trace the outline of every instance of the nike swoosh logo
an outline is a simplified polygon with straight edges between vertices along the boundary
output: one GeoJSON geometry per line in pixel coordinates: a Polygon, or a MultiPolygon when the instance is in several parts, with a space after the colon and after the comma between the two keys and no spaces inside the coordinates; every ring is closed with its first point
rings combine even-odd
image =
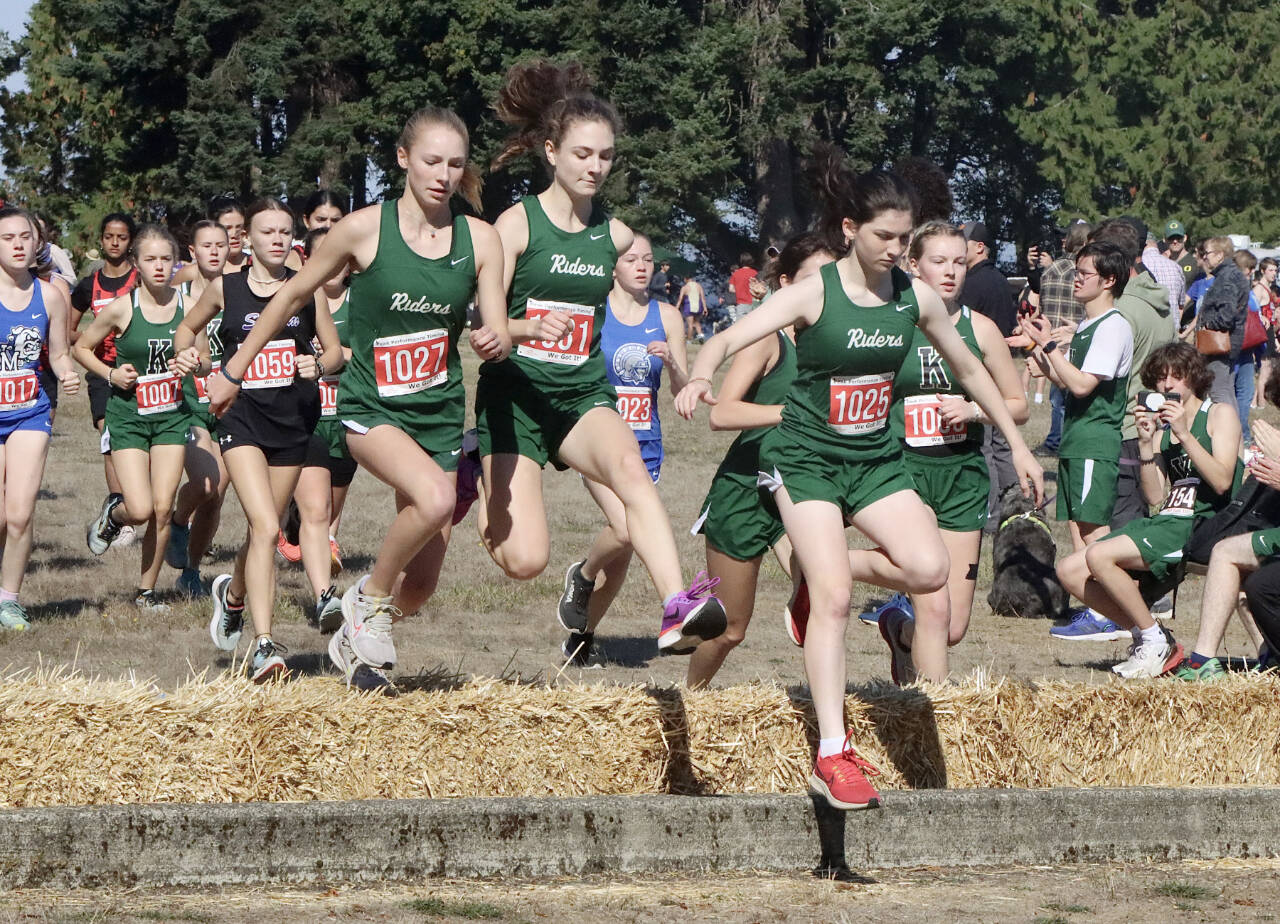
{"type": "Polygon", "coordinates": [[[456,450],[452,450],[450,454],[453,456],[457,456],[461,454],[461,449],[454,449],[456,450]]]}
{"type": "Polygon", "coordinates": [[[465,256],[455,260],[451,260],[451,266],[455,266],[468,259],[469,259],[469,256],[465,256]]]}
{"type": "Polygon", "coordinates": [[[895,311],[900,312],[905,311],[910,306],[904,305],[900,306],[895,306],[895,311]]]}
{"type": "Polygon", "coordinates": [[[644,331],[646,334],[658,332],[661,328],[645,328],[644,331]]]}
{"type": "Polygon", "coordinates": [[[594,241],[595,240],[599,240],[606,236],[607,232],[597,235],[589,235],[590,239],[594,241]]]}

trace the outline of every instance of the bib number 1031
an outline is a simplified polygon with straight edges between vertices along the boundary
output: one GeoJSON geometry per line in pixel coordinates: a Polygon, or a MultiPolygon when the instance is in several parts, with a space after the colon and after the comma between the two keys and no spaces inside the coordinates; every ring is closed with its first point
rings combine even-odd
{"type": "Polygon", "coordinates": [[[829,425],[832,430],[843,435],[855,435],[878,431],[886,426],[892,398],[894,373],[884,373],[859,376],[831,377],[829,388],[829,425]]]}
{"type": "Polygon", "coordinates": [[[526,303],[525,319],[532,322],[540,319],[553,311],[561,311],[569,314],[573,322],[572,328],[558,340],[525,340],[517,346],[517,355],[533,360],[568,366],[579,366],[587,361],[594,334],[595,309],[589,306],[532,299],[526,303]]]}

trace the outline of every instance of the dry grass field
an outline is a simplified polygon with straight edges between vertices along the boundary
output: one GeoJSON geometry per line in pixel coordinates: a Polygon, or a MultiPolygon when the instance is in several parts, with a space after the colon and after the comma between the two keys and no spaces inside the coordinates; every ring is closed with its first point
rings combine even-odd
{"type": "MultiPolygon", "coordinates": [[[[36,527],[36,545],[22,599],[33,616],[34,632],[0,634],[0,666],[15,669],[67,664],[90,676],[151,678],[169,687],[197,673],[215,674],[232,666],[228,656],[214,649],[208,638],[209,600],[188,602],[172,591],[176,573],[166,568],[158,589],[174,606],[168,615],[141,614],[131,603],[140,558],[137,547],[111,550],[99,559],[87,553],[84,535],[105,491],[86,399],[80,395],[60,407],[36,527]]],[[[553,612],[567,565],[581,557],[602,519],[575,475],[547,470],[544,483],[553,536],[551,564],[542,576],[524,584],[507,579],[490,560],[476,537],[473,514],[456,529],[437,595],[424,610],[397,626],[398,676],[429,674],[549,679],[559,675],[561,634],[553,612]]],[[[989,546],[986,542],[972,629],[951,660],[957,676],[982,669],[997,676],[1110,683],[1109,664],[1124,656],[1124,643],[1060,643],[1048,638],[1048,623],[992,617],[984,601],[990,578],[989,546]]],[[[657,657],[655,640],[659,611],[646,575],[636,562],[627,585],[601,629],[597,643],[604,665],[581,670],[570,668],[559,676],[580,682],[677,684],[684,679],[685,660],[657,657]]],[[[703,542],[688,535],[712,475],[732,435],[708,431],[705,412],[692,424],[678,419],[664,398],[663,412],[668,445],[660,490],[670,512],[687,575],[703,566],[703,542]]],[[[745,643],[731,655],[717,681],[726,685],[762,679],[786,685],[803,682],[802,654],[788,642],[779,615],[789,587],[776,563],[766,559],[754,619],[745,643]]],[[[390,491],[362,472],[353,486],[340,537],[349,569],[338,579],[344,589],[368,564],[391,513],[390,491]]],[[[282,563],[276,637],[289,648],[288,666],[299,674],[328,674],[325,640],[307,626],[302,613],[311,602],[300,567],[282,563]]],[[[848,632],[851,682],[888,677],[887,655],[877,632],[853,620],[848,632]]],[[[243,519],[233,492],[228,498],[221,532],[203,571],[206,581],[227,568],[243,533],[243,519]]],[[[1172,630],[1188,645],[1195,638],[1201,578],[1185,584],[1172,630]]],[[[1048,426],[1048,404],[1036,405],[1026,431],[1029,444],[1038,444],[1048,426]]],[[[1249,654],[1244,633],[1234,624],[1227,638],[1231,655],[1249,654]]],[[[883,597],[876,588],[858,587],[854,598],[864,604],[883,597]]],[[[1068,547],[1064,526],[1054,525],[1060,552],[1068,547]]],[[[468,379],[474,383],[475,361],[464,349],[468,379]]]]}
{"type": "Polygon", "coordinates": [[[457,921],[525,922],[583,920],[606,922],[828,922],[832,924],[912,924],[922,920],[1064,924],[1232,920],[1246,922],[1274,921],[1280,890],[1280,866],[1273,860],[1169,864],[1091,864],[1060,867],[864,871],[856,882],[819,881],[806,874],[718,874],[652,877],[606,876],[532,881],[440,882],[367,888],[288,888],[187,891],[19,891],[0,894],[0,922],[233,922],[247,924],[263,921],[386,922],[390,924],[457,921]]]}

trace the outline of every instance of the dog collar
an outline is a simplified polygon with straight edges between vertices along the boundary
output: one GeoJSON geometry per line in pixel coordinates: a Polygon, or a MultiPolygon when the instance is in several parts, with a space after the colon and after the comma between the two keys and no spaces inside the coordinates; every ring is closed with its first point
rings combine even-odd
{"type": "Polygon", "coordinates": [[[999,530],[1003,530],[1008,525],[1018,520],[1028,520],[1034,523],[1041,528],[1052,537],[1051,530],[1045,521],[1033,515],[1038,511],[1033,510],[1009,517],[999,524],[999,530]]]}

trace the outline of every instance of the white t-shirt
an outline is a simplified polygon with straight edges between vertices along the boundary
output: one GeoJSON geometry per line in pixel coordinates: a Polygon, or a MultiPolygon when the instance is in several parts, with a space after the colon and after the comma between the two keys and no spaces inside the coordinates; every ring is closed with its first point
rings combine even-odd
{"type": "Polygon", "coordinates": [[[1081,371],[1095,376],[1101,380],[1107,381],[1129,374],[1132,366],[1134,342],[1131,325],[1117,312],[1111,309],[1107,314],[1094,318],[1087,318],[1077,325],[1077,332],[1083,331],[1097,323],[1098,327],[1094,333],[1087,352],[1080,367],[1081,371]]]}

